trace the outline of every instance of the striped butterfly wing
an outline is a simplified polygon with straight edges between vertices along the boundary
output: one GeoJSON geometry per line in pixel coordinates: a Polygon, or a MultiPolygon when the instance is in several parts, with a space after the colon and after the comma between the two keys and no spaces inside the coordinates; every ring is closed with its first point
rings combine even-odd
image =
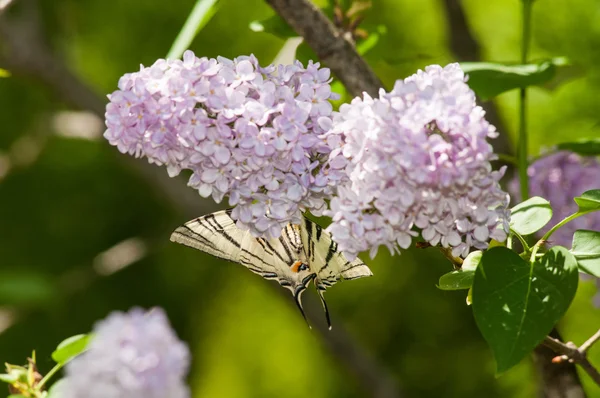
{"type": "Polygon", "coordinates": [[[289,223],[283,230],[279,239],[269,239],[257,238],[247,231],[240,230],[231,216],[231,210],[226,210],[204,216],[190,221],[175,230],[170,237],[172,241],[200,250],[219,258],[241,264],[253,272],[267,279],[277,280],[279,284],[291,292],[302,315],[306,318],[302,307],[301,296],[316,275],[310,269],[304,254],[301,236],[301,227],[289,223]]]}
{"type": "Polygon", "coordinates": [[[192,220],[175,230],[171,236],[171,241],[185,245],[207,253],[219,258],[244,265],[250,270],[268,279],[272,279],[278,277],[278,270],[283,269],[284,264],[280,264],[269,251],[268,247],[264,246],[247,231],[239,230],[231,216],[231,210],[224,210],[192,220]]]}
{"type": "Polygon", "coordinates": [[[372,276],[372,272],[364,262],[358,258],[352,261],[347,260],[341,251],[338,250],[338,245],[332,239],[331,235],[320,226],[305,217],[302,238],[305,249],[306,255],[312,271],[316,274],[315,281],[315,285],[325,311],[329,328],[331,328],[329,312],[323,295],[327,288],[332,287],[339,279],[350,280],[363,277],[372,276]]]}

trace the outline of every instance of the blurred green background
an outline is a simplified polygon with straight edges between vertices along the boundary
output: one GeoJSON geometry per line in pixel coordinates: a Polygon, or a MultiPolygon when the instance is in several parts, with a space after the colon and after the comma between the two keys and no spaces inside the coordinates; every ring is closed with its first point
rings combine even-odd
{"type": "MultiPolygon", "coordinates": [[[[140,172],[141,160],[132,161],[102,140],[103,121],[89,113],[88,101],[73,99],[60,81],[51,88],[44,76],[45,56],[26,44],[19,49],[40,60],[42,68],[15,68],[11,77],[0,79],[0,361],[20,364],[35,348],[42,373],[53,365],[50,355],[57,343],[71,335],[85,332],[112,310],[157,306],[164,307],[180,337],[189,342],[194,362],[189,377],[194,397],[351,397],[386,396],[356,378],[356,370],[366,365],[384,380],[395,382],[407,397],[535,397],[539,380],[532,360],[528,359],[497,379],[492,355],[475,326],[464,292],[444,292],[435,287],[438,277],[452,268],[436,251],[413,249],[393,258],[382,249],[375,260],[367,261],[376,276],[339,284],[327,293],[334,326],[328,341],[307,328],[289,296],[281,294],[278,287],[238,266],[168,242],[170,232],[191,217],[223,208],[190,192],[170,192],[161,182],[167,171],[156,167],[156,174],[140,172]],[[193,205],[183,208],[172,197],[191,194],[193,205]],[[364,357],[347,355],[352,346],[364,357]],[[332,348],[331,341],[343,341],[342,348],[332,348]],[[201,213],[189,215],[192,207],[201,213]]],[[[142,0],[57,0],[16,2],[6,18],[22,18],[36,3],[40,35],[58,59],[101,97],[115,90],[119,76],[164,57],[193,6],[195,0],[175,0],[168,3],[142,0]]],[[[600,135],[600,3],[596,0],[538,0],[534,4],[531,59],[566,55],[577,67],[581,75],[551,91],[540,88],[530,89],[531,155],[563,140],[600,135]]],[[[449,45],[448,1],[374,0],[362,26],[368,31],[385,24],[388,32],[366,58],[387,87],[430,63],[444,64],[457,60],[449,45]]],[[[190,46],[198,56],[229,57],[252,53],[265,65],[273,60],[285,41],[268,34],[252,32],[248,23],[272,16],[272,10],[260,0],[222,0],[217,13],[190,46]]],[[[520,0],[465,0],[461,3],[469,27],[480,46],[482,61],[517,61],[520,53],[520,0]]],[[[596,286],[588,280],[581,284],[576,300],[559,328],[565,338],[580,343],[599,327],[600,311],[590,305],[596,286]]],[[[496,98],[503,136],[515,143],[517,93],[513,91],[496,98]]],[[[600,397],[600,393],[582,373],[590,397],[600,397]]],[[[600,365],[600,346],[591,349],[592,362],[600,365]]],[[[323,315],[316,304],[308,309],[319,320],[323,315]]]]}

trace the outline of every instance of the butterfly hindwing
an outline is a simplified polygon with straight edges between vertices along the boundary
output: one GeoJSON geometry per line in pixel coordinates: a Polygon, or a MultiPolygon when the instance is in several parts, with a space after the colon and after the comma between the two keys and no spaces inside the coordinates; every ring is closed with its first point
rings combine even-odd
{"type": "Polygon", "coordinates": [[[336,244],[332,239],[330,234],[317,224],[306,218],[304,220],[304,231],[303,242],[308,259],[312,269],[317,274],[316,283],[321,282],[325,288],[329,287],[336,283],[340,278],[347,280],[355,279],[372,275],[370,269],[358,258],[352,261],[347,260],[336,244]]]}

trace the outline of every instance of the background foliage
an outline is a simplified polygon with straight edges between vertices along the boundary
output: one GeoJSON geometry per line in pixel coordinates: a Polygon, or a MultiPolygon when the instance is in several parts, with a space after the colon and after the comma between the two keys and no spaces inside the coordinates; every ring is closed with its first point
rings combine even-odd
{"type": "MultiPolygon", "coordinates": [[[[0,80],[0,175],[0,360],[19,364],[35,347],[42,372],[52,367],[51,352],[64,337],[89,331],[93,323],[112,310],[155,305],[164,307],[180,336],[189,342],[194,358],[190,379],[195,397],[337,397],[370,396],[354,380],[354,376],[304,324],[290,297],[281,295],[270,283],[237,266],[168,242],[168,234],[187,219],[151,182],[143,178],[97,135],[104,130],[93,120],[83,122],[89,138],[73,137],[63,117],[69,109],[58,96],[33,78],[14,76],[0,80]],[[107,260],[101,253],[124,241],[134,263],[113,273],[97,272],[107,260]]],[[[470,308],[464,305],[464,292],[440,291],[435,286],[440,275],[450,270],[450,264],[434,251],[414,249],[393,258],[382,250],[374,261],[368,261],[375,277],[341,284],[327,293],[334,324],[342,327],[397,380],[408,397],[532,397],[537,390],[537,378],[532,360],[526,360],[497,379],[492,354],[475,326],[470,308]]],[[[48,41],[78,75],[102,95],[113,92],[120,75],[164,57],[193,6],[193,0],[166,3],[138,0],[56,0],[40,3],[48,41]]],[[[539,0],[534,6],[531,60],[567,55],[580,76],[553,89],[531,88],[530,95],[531,156],[557,142],[600,134],[600,69],[600,6],[596,0],[539,0]]],[[[374,2],[362,27],[371,31],[384,24],[388,31],[365,57],[387,86],[429,64],[455,61],[449,49],[446,16],[442,1],[379,0],[374,2]]],[[[254,53],[264,65],[272,61],[284,42],[271,34],[251,32],[249,23],[273,15],[269,7],[260,0],[221,0],[218,11],[190,46],[198,56],[229,57],[254,53]]],[[[520,1],[514,0],[464,1],[463,5],[470,26],[481,47],[483,61],[517,61],[519,54],[520,1]]],[[[590,304],[596,286],[589,281],[581,283],[577,298],[559,328],[566,339],[580,343],[598,328],[600,312],[590,304]]],[[[496,99],[505,133],[514,141],[517,123],[517,93],[511,90],[496,99]]],[[[592,363],[600,363],[600,348],[594,346],[590,353],[592,363]]],[[[582,373],[591,397],[600,396],[582,373]]],[[[217,206],[197,196],[208,212],[217,206]]]]}

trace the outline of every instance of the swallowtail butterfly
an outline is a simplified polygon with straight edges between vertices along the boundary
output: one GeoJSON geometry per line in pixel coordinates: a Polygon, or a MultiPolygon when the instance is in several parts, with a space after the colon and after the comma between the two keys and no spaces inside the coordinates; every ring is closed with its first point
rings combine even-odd
{"type": "Polygon", "coordinates": [[[240,230],[231,216],[231,210],[224,210],[192,220],[175,230],[170,239],[175,242],[203,251],[219,258],[242,264],[253,272],[267,279],[277,280],[281,286],[290,290],[305,320],[307,320],[302,307],[301,296],[313,280],[324,309],[329,327],[331,328],[330,317],[323,294],[327,288],[332,286],[340,279],[349,280],[373,275],[370,269],[358,258],[349,262],[342,253],[337,250],[337,245],[326,231],[305,217],[302,225],[289,224],[283,229],[280,238],[268,240],[254,237],[249,231],[240,230]]]}

